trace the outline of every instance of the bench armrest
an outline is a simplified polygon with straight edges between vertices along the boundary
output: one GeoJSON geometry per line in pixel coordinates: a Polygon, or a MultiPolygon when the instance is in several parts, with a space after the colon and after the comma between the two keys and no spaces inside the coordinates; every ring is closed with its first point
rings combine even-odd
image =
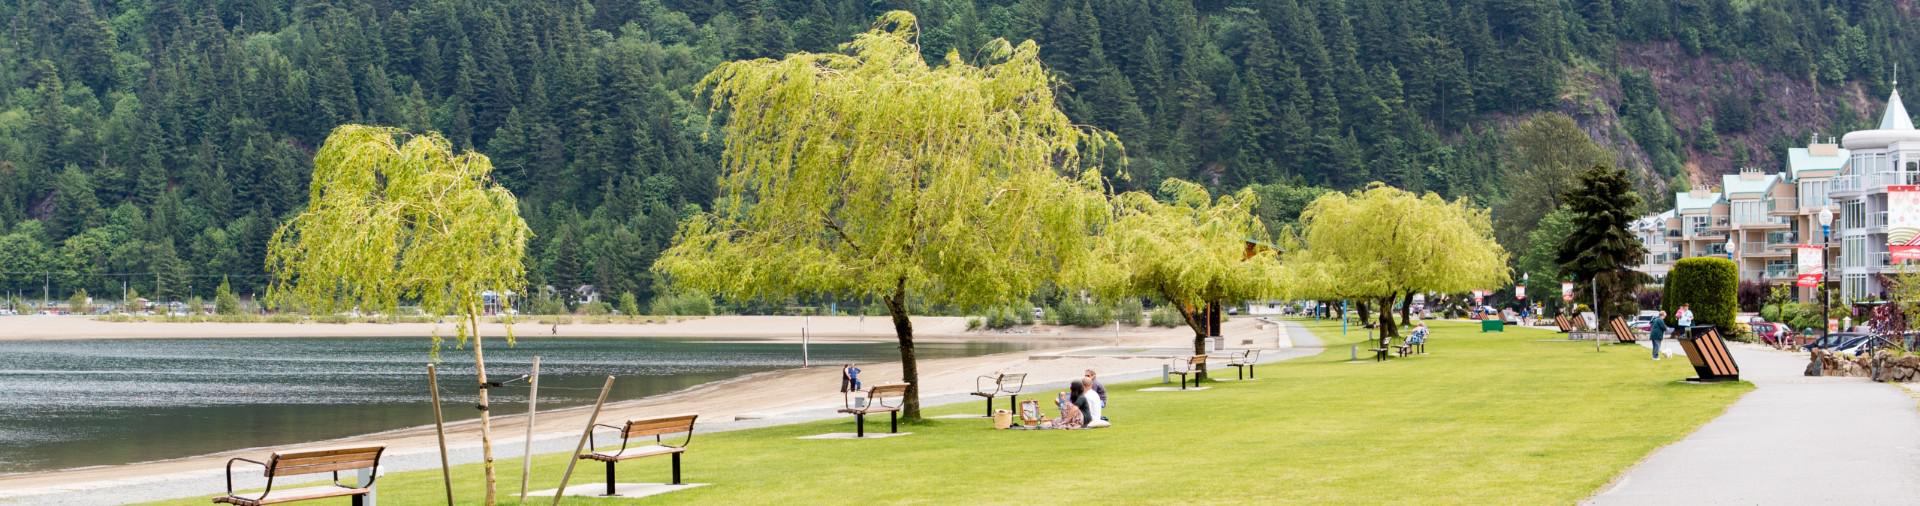
{"type": "Polygon", "coordinates": [[[976,382],[976,392],[983,394],[995,393],[1000,389],[999,381],[999,376],[995,375],[982,375],[977,377],[976,382]]]}
{"type": "MultiPolygon", "coordinates": [[[[595,423],[592,428],[606,428],[621,432],[622,438],[622,447],[620,452],[624,451],[626,443],[625,431],[623,427],[618,427],[605,424],[595,423]]],[[[593,430],[588,430],[589,444],[589,451],[595,451],[599,446],[592,436],[593,430]]]]}
{"type": "MultiPolygon", "coordinates": [[[[235,462],[246,462],[261,466],[265,475],[265,469],[268,469],[268,465],[262,462],[244,458],[231,458],[226,465],[226,490],[227,496],[236,497],[233,492],[232,477],[232,467],[235,462]]],[[[267,475],[267,486],[260,496],[252,499],[254,502],[264,498],[271,490],[273,478],[271,475],[267,475]]]]}

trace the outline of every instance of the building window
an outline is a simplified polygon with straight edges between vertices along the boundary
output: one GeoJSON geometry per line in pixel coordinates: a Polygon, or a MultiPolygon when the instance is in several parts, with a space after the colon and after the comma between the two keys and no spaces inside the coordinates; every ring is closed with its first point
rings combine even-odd
{"type": "Polygon", "coordinates": [[[1764,221],[1766,215],[1763,202],[1757,201],[1741,201],[1732,203],[1732,219],[1734,224],[1755,224],[1764,221]]]}
{"type": "Polygon", "coordinates": [[[1831,204],[1828,194],[1829,180],[1815,180],[1813,181],[1803,181],[1798,185],[1799,193],[1800,209],[1817,209],[1831,204]]]}

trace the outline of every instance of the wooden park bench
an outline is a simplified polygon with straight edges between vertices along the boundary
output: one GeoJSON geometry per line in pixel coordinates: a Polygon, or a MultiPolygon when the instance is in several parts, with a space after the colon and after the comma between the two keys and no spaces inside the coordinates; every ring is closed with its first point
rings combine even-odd
{"type": "Polygon", "coordinates": [[[1025,373],[1017,373],[1015,374],[1000,374],[979,376],[976,381],[976,390],[971,395],[983,397],[986,402],[986,413],[988,417],[993,417],[993,399],[998,396],[1009,396],[1009,409],[1013,410],[1018,402],[1018,395],[1024,388],[1025,373]]]}
{"type": "MultiPolygon", "coordinates": [[[[682,414],[662,417],[630,420],[621,427],[604,424],[595,424],[596,427],[602,427],[620,431],[622,443],[619,450],[611,452],[597,451],[579,456],[579,459],[604,462],[606,466],[606,496],[616,495],[616,464],[622,461],[661,455],[672,455],[672,484],[681,485],[681,456],[692,438],[696,414],[682,414]],[[656,439],[654,444],[630,448],[629,444],[635,438],[641,438],[653,435],[656,439]],[[685,433],[685,438],[677,445],[669,445],[663,442],[663,435],[685,433]]],[[[589,435],[590,447],[599,447],[589,435]]]]}
{"type": "Polygon", "coordinates": [[[1246,350],[1244,351],[1230,355],[1226,365],[1236,368],[1236,377],[1240,379],[1254,378],[1254,367],[1258,361],[1259,350],[1246,350]],[[1240,374],[1244,372],[1244,377],[1240,374]]]}
{"type": "Polygon", "coordinates": [[[1617,342],[1625,344],[1637,343],[1638,336],[1631,328],[1622,317],[1616,317],[1610,320],[1609,325],[1617,342]]]}
{"type": "Polygon", "coordinates": [[[1193,379],[1193,384],[1196,388],[1200,386],[1200,373],[1205,367],[1207,360],[1207,355],[1202,354],[1192,356],[1182,360],[1175,360],[1169,373],[1180,376],[1180,390],[1186,390],[1187,380],[1190,375],[1193,379]]]}
{"type": "Polygon", "coordinates": [[[1389,353],[1395,350],[1391,345],[1391,336],[1382,336],[1378,341],[1377,347],[1368,349],[1375,354],[1376,361],[1385,361],[1390,357],[1389,353]]]}
{"type": "Polygon", "coordinates": [[[838,413],[851,414],[856,417],[856,437],[864,437],[864,417],[869,414],[884,412],[890,415],[890,433],[898,433],[897,415],[904,403],[906,391],[911,384],[905,383],[877,385],[870,388],[866,395],[864,404],[856,406],[853,400],[857,397],[847,396],[844,409],[838,409],[838,413]],[[895,403],[887,404],[887,399],[892,399],[895,403]]]}
{"type": "Polygon", "coordinates": [[[1569,333],[1574,330],[1574,326],[1565,315],[1555,315],[1554,320],[1559,332],[1565,333],[1569,333]]]}
{"type": "Polygon", "coordinates": [[[1739,369],[1725,343],[1718,334],[1716,329],[1709,328],[1704,332],[1694,335],[1690,332],[1683,333],[1678,337],[1685,353],[1699,376],[1689,381],[1705,382],[1734,381],[1739,380],[1739,369]]]}
{"type": "Polygon", "coordinates": [[[242,458],[232,458],[227,464],[227,495],[213,498],[212,503],[253,506],[349,496],[353,505],[360,506],[372,492],[373,483],[377,475],[377,468],[384,446],[362,447],[276,452],[265,462],[242,458]],[[233,466],[234,462],[246,462],[262,466],[267,480],[266,488],[257,497],[246,497],[233,493],[233,466]],[[276,478],[329,472],[333,475],[334,484],[275,491],[273,487],[276,478]],[[366,482],[350,486],[339,483],[339,471],[372,468],[366,482]]]}

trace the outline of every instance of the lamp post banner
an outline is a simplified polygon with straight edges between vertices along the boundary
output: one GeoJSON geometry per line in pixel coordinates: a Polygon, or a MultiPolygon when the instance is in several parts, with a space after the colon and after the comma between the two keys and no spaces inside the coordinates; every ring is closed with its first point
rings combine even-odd
{"type": "Polygon", "coordinates": [[[1900,262],[1910,260],[1920,260],[1920,186],[1912,185],[1889,185],[1887,197],[1887,239],[1891,262],[1900,262]]]}
{"type": "Polygon", "coordinates": [[[1823,262],[1824,248],[1817,245],[1797,245],[1796,249],[1797,257],[1797,272],[1796,287],[1814,287],[1819,285],[1824,276],[1823,262]]]}

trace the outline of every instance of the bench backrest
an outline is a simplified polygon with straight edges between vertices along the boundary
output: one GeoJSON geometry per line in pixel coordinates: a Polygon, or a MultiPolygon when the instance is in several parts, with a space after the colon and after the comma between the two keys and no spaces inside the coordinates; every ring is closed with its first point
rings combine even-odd
{"type": "Polygon", "coordinates": [[[869,390],[868,397],[871,402],[877,402],[882,399],[896,397],[904,397],[910,384],[906,383],[894,383],[896,384],[876,385],[869,390]]]}
{"type": "Polygon", "coordinates": [[[996,380],[996,391],[1004,393],[1012,393],[1017,391],[1023,389],[1026,373],[1012,373],[1010,374],[1000,374],[996,380]]]}
{"type": "Polygon", "coordinates": [[[1629,343],[1637,341],[1637,335],[1633,333],[1631,328],[1622,317],[1616,317],[1610,320],[1610,325],[1618,340],[1624,343],[1629,343]]]}
{"type": "Polygon", "coordinates": [[[1554,317],[1556,324],[1562,332],[1567,332],[1573,330],[1572,324],[1565,315],[1558,315],[1554,317]]]}
{"type": "Polygon", "coordinates": [[[1207,355],[1202,354],[1200,355],[1195,355],[1189,358],[1187,362],[1191,366],[1197,366],[1204,365],[1207,361],[1207,355]]]}
{"type": "Polygon", "coordinates": [[[1683,348],[1690,362],[1703,377],[1718,376],[1727,376],[1738,377],[1739,368],[1715,329],[1711,329],[1691,339],[1682,340],[1683,348]]]}
{"type": "Polygon", "coordinates": [[[623,431],[623,437],[632,438],[691,432],[693,428],[697,414],[684,414],[645,419],[634,419],[627,422],[623,431]]]}
{"type": "Polygon", "coordinates": [[[371,447],[341,448],[274,453],[265,469],[265,477],[300,475],[366,468],[375,466],[385,446],[373,446],[371,447]]]}

